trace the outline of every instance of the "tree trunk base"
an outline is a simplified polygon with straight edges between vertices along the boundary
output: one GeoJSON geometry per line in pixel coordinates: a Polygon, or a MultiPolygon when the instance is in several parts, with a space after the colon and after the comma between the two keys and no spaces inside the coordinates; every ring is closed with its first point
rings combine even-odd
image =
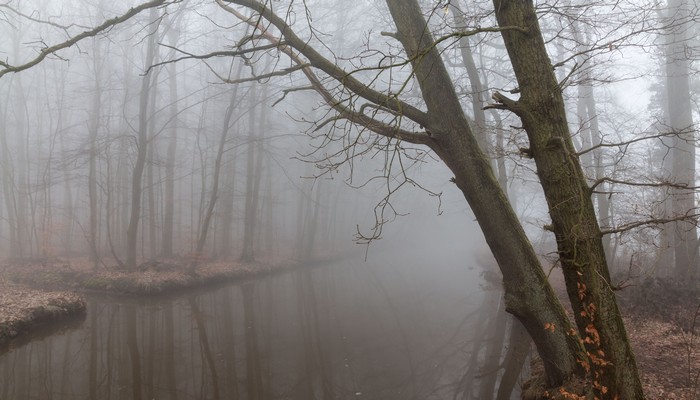
{"type": "Polygon", "coordinates": [[[558,387],[549,387],[546,383],[546,376],[543,363],[540,357],[537,356],[532,359],[530,376],[523,384],[521,395],[521,400],[582,400],[593,399],[593,395],[586,390],[590,385],[577,377],[573,377],[563,385],[558,387]]]}

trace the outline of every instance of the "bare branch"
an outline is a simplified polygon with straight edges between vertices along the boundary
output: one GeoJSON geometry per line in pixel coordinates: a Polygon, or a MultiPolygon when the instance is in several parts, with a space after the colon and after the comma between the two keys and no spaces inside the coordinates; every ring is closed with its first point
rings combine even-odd
{"type": "Polygon", "coordinates": [[[309,90],[313,90],[315,89],[311,86],[304,86],[302,87],[298,87],[285,89],[284,88],[282,97],[274,102],[271,107],[273,107],[285,99],[288,94],[293,92],[309,90]]]}
{"type": "Polygon", "coordinates": [[[619,233],[646,226],[661,225],[681,221],[690,221],[696,224],[700,214],[696,213],[689,213],[686,214],[668,218],[652,218],[645,220],[632,222],[608,229],[601,229],[601,234],[603,235],[619,233]]]}
{"type": "Polygon", "coordinates": [[[233,84],[243,83],[253,81],[257,81],[259,82],[265,79],[277,76],[282,76],[290,74],[301,69],[308,68],[311,64],[301,64],[280,70],[274,71],[266,74],[253,76],[248,78],[244,78],[233,80],[228,79],[221,76],[217,73],[217,77],[226,83],[233,84]]]}
{"type": "MultiPolygon", "coordinates": [[[[334,63],[324,57],[313,48],[305,41],[298,37],[287,23],[264,4],[254,0],[217,0],[217,3],[234,3],[252,9],[275,26],[281,33],[285,40],[291,46],[307,58],[310,63],[330,76],[358,95],[373,103],[386,107],[402,115],[423,126],[427,126],[429,121],[426,113],[411,105],[400,100],[396,96],[388,95],[373,89],[364,84],[334,63]]],[[[253,24],[257,29],[261,29],[257,22],[252,21],[230,7],[227,7],[229,11],[243,20],[253,24]]]]}
{"type": "Polygon", "coordinates": [[[232,57],[241,56],[258,51],[262,51],[276,48],[279,46],[285,44],[281,43],[279,45],[273,44],[238,50],[236,51],[217,51],[199,55],[187,52],[177,47],[165,44],[159,44],[162,46],[171,49],[186,55],[185,56],[177,58],[156,63],[148,67],[144,73],[144,75],[149,73],[154,68],[172,63],[174,63],[189,59],[202,60],[219,57],[232,57]]]}
{"type": "Polygon", "coordinates": [[[16,73],[30,68],[38,64],[48,56],[53,54],[63,49],[71,47],[80,41],[86,38],[95,36],[100,33],[128,20],[142,11],[165,4],[167,0],[153,0],[132,8],[122,15],[105,21],[100,25],[75,36],[64,42],[56,44],[52,46],[43,48],[35,58],[28,62],[17,66],[10,65],[9,63],[0,61],[0,77],[11,72],[16,73]]]}
{"type": "MultiPolygon", "coordinates": [[[[310,64],[320,69],[340,81],[355,93],[368,100],[401,116],[406,117],[418,123],[426,120],[426,114],[412,106],[398,100],[393,96],[387,96],[366,86],[323,57],[295,35],[286,23],[258,2],[245,0],[241,2],[237,0],[232,2],[252,8],[261,7],[265,17],[278,27],[283,33],[290,46],[284,45],[281,39],[274,36],[268,31],[262,31],[261,36],[277,47],[279,51],[290,57],[301,69],[315,91],[320,94],[326,103],[339,113],[339,119],[344,119],[362,126],[380,135],[417,144],[431,145],[433,141],[428,132],[415,132],[407,131],[372,118],[345,105],[331,94],[314,72],[300,56],[292,50],[292,46],[303,55],[311,54],[310,64]]],[[[258,21],[247,17],[236,10],[223,4],[224,0],[216,0],[220,6],[238,18],[259,29],[258,21]]]]}
{"type": "Polygon", "coordinates": [[[628,186],[645,187],[663,187],[686,190],[696,190],[700,188],[700,187],[696,186],[691,186],[686,184],[670,182],[666,181],[654,182],[633,182],[621,180],[616,179],[608,177],[604,177],[594,181],[590,187],[590,191],[594,192],[596,187],[605,182],[624,185],[628,186]]]}
{"type": "Polygon", "coordinates": [[[600,148],[607,147],[625,147],[634,143],[652,139],[657,139],[666,137],[679,135],[683,133],[689,133],[693,131],[689,130],[688,131],[682,132],[675,131],[663,132],[658,134],[636,138],[627,141],[612,143],[604,143],[602,142],[591,147],[587,149],[584,149],[577,153],[578,157],[582,155],[600,148]]]}
{"type": "Polygon", "coordinates": [[[28,20],[42,24],[48,25],[62,30],[68,33],[68,30],[74,27],[89,29],[89,26],[79,25],[73,23],[69,25],[63,25],[56,23],[52,21],[36,18],[30,15],[25,14],[15,9],[8,4],[0,4],[0,8],[3,8],[28,20]]]}

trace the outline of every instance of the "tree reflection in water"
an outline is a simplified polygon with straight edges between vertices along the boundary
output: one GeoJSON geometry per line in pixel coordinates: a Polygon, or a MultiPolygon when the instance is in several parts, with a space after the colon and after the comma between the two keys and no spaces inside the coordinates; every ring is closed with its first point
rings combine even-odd
{"type": "MultiPolygon", "coordinates": [[[[498,291],[465,291],[478,278],[457,267],[435,273],[435,268],[350,263],[326,268],[308,269],[180,298],[158,300],[89,298],[88,318],[78,328],[29,343],[0,356],[0,392],[2,400],[53,399],[243,399],[250,400],[285,399],[465,399],[495,397],[500,382],[518,386],[511,371],[504,379],[502,368],[515,370],[522,357],[515,357],[515,364],[502,359],[509,353],[526,354],[528,346],[506,345],[510,341],[524,340],[516,328],[507,330],[498,291]]],[[[510,398],[502,392],[499,399],[510,398]]]]}

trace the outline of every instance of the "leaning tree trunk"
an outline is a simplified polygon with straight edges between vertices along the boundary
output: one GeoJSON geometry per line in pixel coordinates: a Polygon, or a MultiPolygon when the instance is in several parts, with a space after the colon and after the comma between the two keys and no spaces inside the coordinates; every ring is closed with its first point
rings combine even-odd
{"type": "MultiPolygon", "coordinates": [[[[506,309],[521,321],[532,338],[543,361],[549,386],[561,385],[574,378],[593,378],[588,383],[606,398],[635,399],[643,398],[636,368],[611,288],[599,229],[586,183],[569,137],[560,89],[552,72],[552,64],[547,56],[532,1],[504,2],[496,1],[496,13],[504,30],[504,36],[525,101],[522,105],[499,96],[505,103],[496,106],[519,111],[532,142],[540,177],[547,196],[571,299],[577,313],[578,331],[574,328],[548,282],[534,250],[476,140],[419,6],[417,0],[386,0],[398,32],[389,35],[400,40],[422,93],[427,112],[421,111],[384,94],[371,89],[322,56],[294,33],[289,26],[268,7],[255,0],[229,0],[253,9],[279,29],[286,42],[306,57],[311,65],[322,70],[359,96],[404,115],[425,128],[425,133],[415,133],[384,125],[337,103],[307,68],[304,72],[316,90],[342,115],[384,136],[430,146],[455,175],[454,180],[472,209],[503,275],[506,309]]],[[[291,53],[292,60],[300,60],[291,53]]]]}
{"type": "Polygon", "coordinates": [[[536,254],[497,180],[493,173],[488,159],[480,149],[467,121],[451,80],[430,33],[426,31],[426,22],[416,1],[396,0],[386,0],[398,30],[397,34],[410,60],[428,110],[428,123],[425,127],[431,138],[430,146],[440,157],[455,175],[454,181],[463,193],[472,210],[503,275],[506,310],[520,320],[532,338],[543,360],[549,385],[556,386],[563,384],[575,374],[581,374],[583,369],[576,361],[585,356],[578,337],[570,334],[572,326],[562,306],[548,282],[536,254]],[[552,325],[557,329],[544,329],[552,325]]]}
{"type": "Polygon", "coordinates": [[[533,1],[512,1],[494,0],[497,20],[519,85],[520,97],[518,101],[513,101],[498,93],[494,95],[498,108],[510,110],[520,117],[529,140],[538,175],[546,198],[552,223],[549,227],[555,234],[560,260],[579,333],[585,344],[587,357],[577,360],[589,373],[593,393],[601,399],[640,399],[644,398],[635,361],[618,307],[610,278],[600,230],[591,198],[591,191],[587,184],[569,133],[561,87],[555,77],[539,26],[533,1]]]}

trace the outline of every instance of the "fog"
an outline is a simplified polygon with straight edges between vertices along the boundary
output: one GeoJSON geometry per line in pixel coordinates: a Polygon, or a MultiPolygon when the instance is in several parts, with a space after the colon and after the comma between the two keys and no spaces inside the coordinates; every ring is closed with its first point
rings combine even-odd
{"type": "MultiPolygon", "coordinates": [[[[55,261],[93,266],[94,270],[134,270],[155,261],[192,266],[205,262],[328,263],[327,267],[146,303],[90,297],[87,320],[1,363],[8,380],[3,398],[21,398],[26,382],[38,379],[29,364],[42,362],[46,369],[75,368],[90,377],[69,382],[71,396],[107,398],[128,385],[137,395],[203,398],[302,398],[311,394],[325,398],[507,398],[511,393],[496,394],[512,374],[505,369],[517,343],[529,350],[524,328],[505,315],[500,273],[527,257],[543,277],[558,277],[568,231],[553,217],[563,201],[555,202],[539,146],[518,104],[529,101],[511,50],[498,27],[491,2],[419,1],[431,47],[411,56],[395,10],[383,2],[266,1],[263,14],[253,11],[258,2],[186,0],[146,3],[96,0],[30,1],[0,3],[0,257],[11,263],[55,261]],[[113,343],[94,342],[110,332],[128,349],[141,348],[141,356],[131,355],[129,367],[146,362],[148,372],[129,381],[118,367],[125,355],[112,358],[113,343]],[[437,48],[450,87],[435,89],[424,83],[441,72],[421,72],[417,60],[437,48]],[[254,334],[230,333],[248,349],[242,359],[224,339],[228,331],[208,320],[209,313],[229,325],[260,323],[254,334]],[[160,353],[153,341],[169,329],[179,333],[163,340],[200,344],[160,353]],[[181,371],[160,371],[152,365],[161,356],[172,362],[173,353],[187,353],[181,371]],[[442,108],[431,91],[454,93],[464,118],[442,108]],[[97,375],[122,382],[120,387],[95,384],[95,362],[115,366],[121,373],[100,370],[97,375]],[[339,354],[364,345],[361,368],[339,354]],[[246,389],[223,385],[224,375],[243,385],[235,366],[244,371],[246,389]],[[56,359],[81,359],[56,365],[42,346],[57,350],[56,359]],[[496,218],[513,213],[512,224],[494,228],[496,218]],[[476,159],[491,170],[485,174],[468,167],[476,159]],[[206,330],[222,337],[208,348],[206,330]],[[20,363],[26,375],[12,375],[12,363],[20,363]],[[178,376],[202,375],[178,387],[178,376]],[[299,332],[274,337],[288,324],[299,332]],[[90,353],[73,352],[72,347],[90,345],[90,353]],[[371,357],[373,346],[392,353],[371,357]],[[372,318],[361,312],[386,306],[372,318]],[[511,245],[522,230],[524,246],[511,245]],[[385,368],[387,380],[370,381],[385,368]],[[456,141],[445,142],[447,125],[456,141]],[[305,369],[299,377],[284,371],[305,369]]],[[[612,5],[571,1],[564,4],[536,3],[542,34],[565,110],[554,120],[569,122],[567,133],[555,132],[543,148],[549,151],[560,133],[583,183],[562,185],[585,187],[593,221],[580,226],[595,226],[607,270],[615,277],[681,276],[695,268],[697,253],[695,151],[695,39],[694,15],[643,1],[612,5]]],[[[528,350],[517,358],[517,379],[528,350]]],[[[43,379],[63,380],[50,371],[43,379]]]]}

